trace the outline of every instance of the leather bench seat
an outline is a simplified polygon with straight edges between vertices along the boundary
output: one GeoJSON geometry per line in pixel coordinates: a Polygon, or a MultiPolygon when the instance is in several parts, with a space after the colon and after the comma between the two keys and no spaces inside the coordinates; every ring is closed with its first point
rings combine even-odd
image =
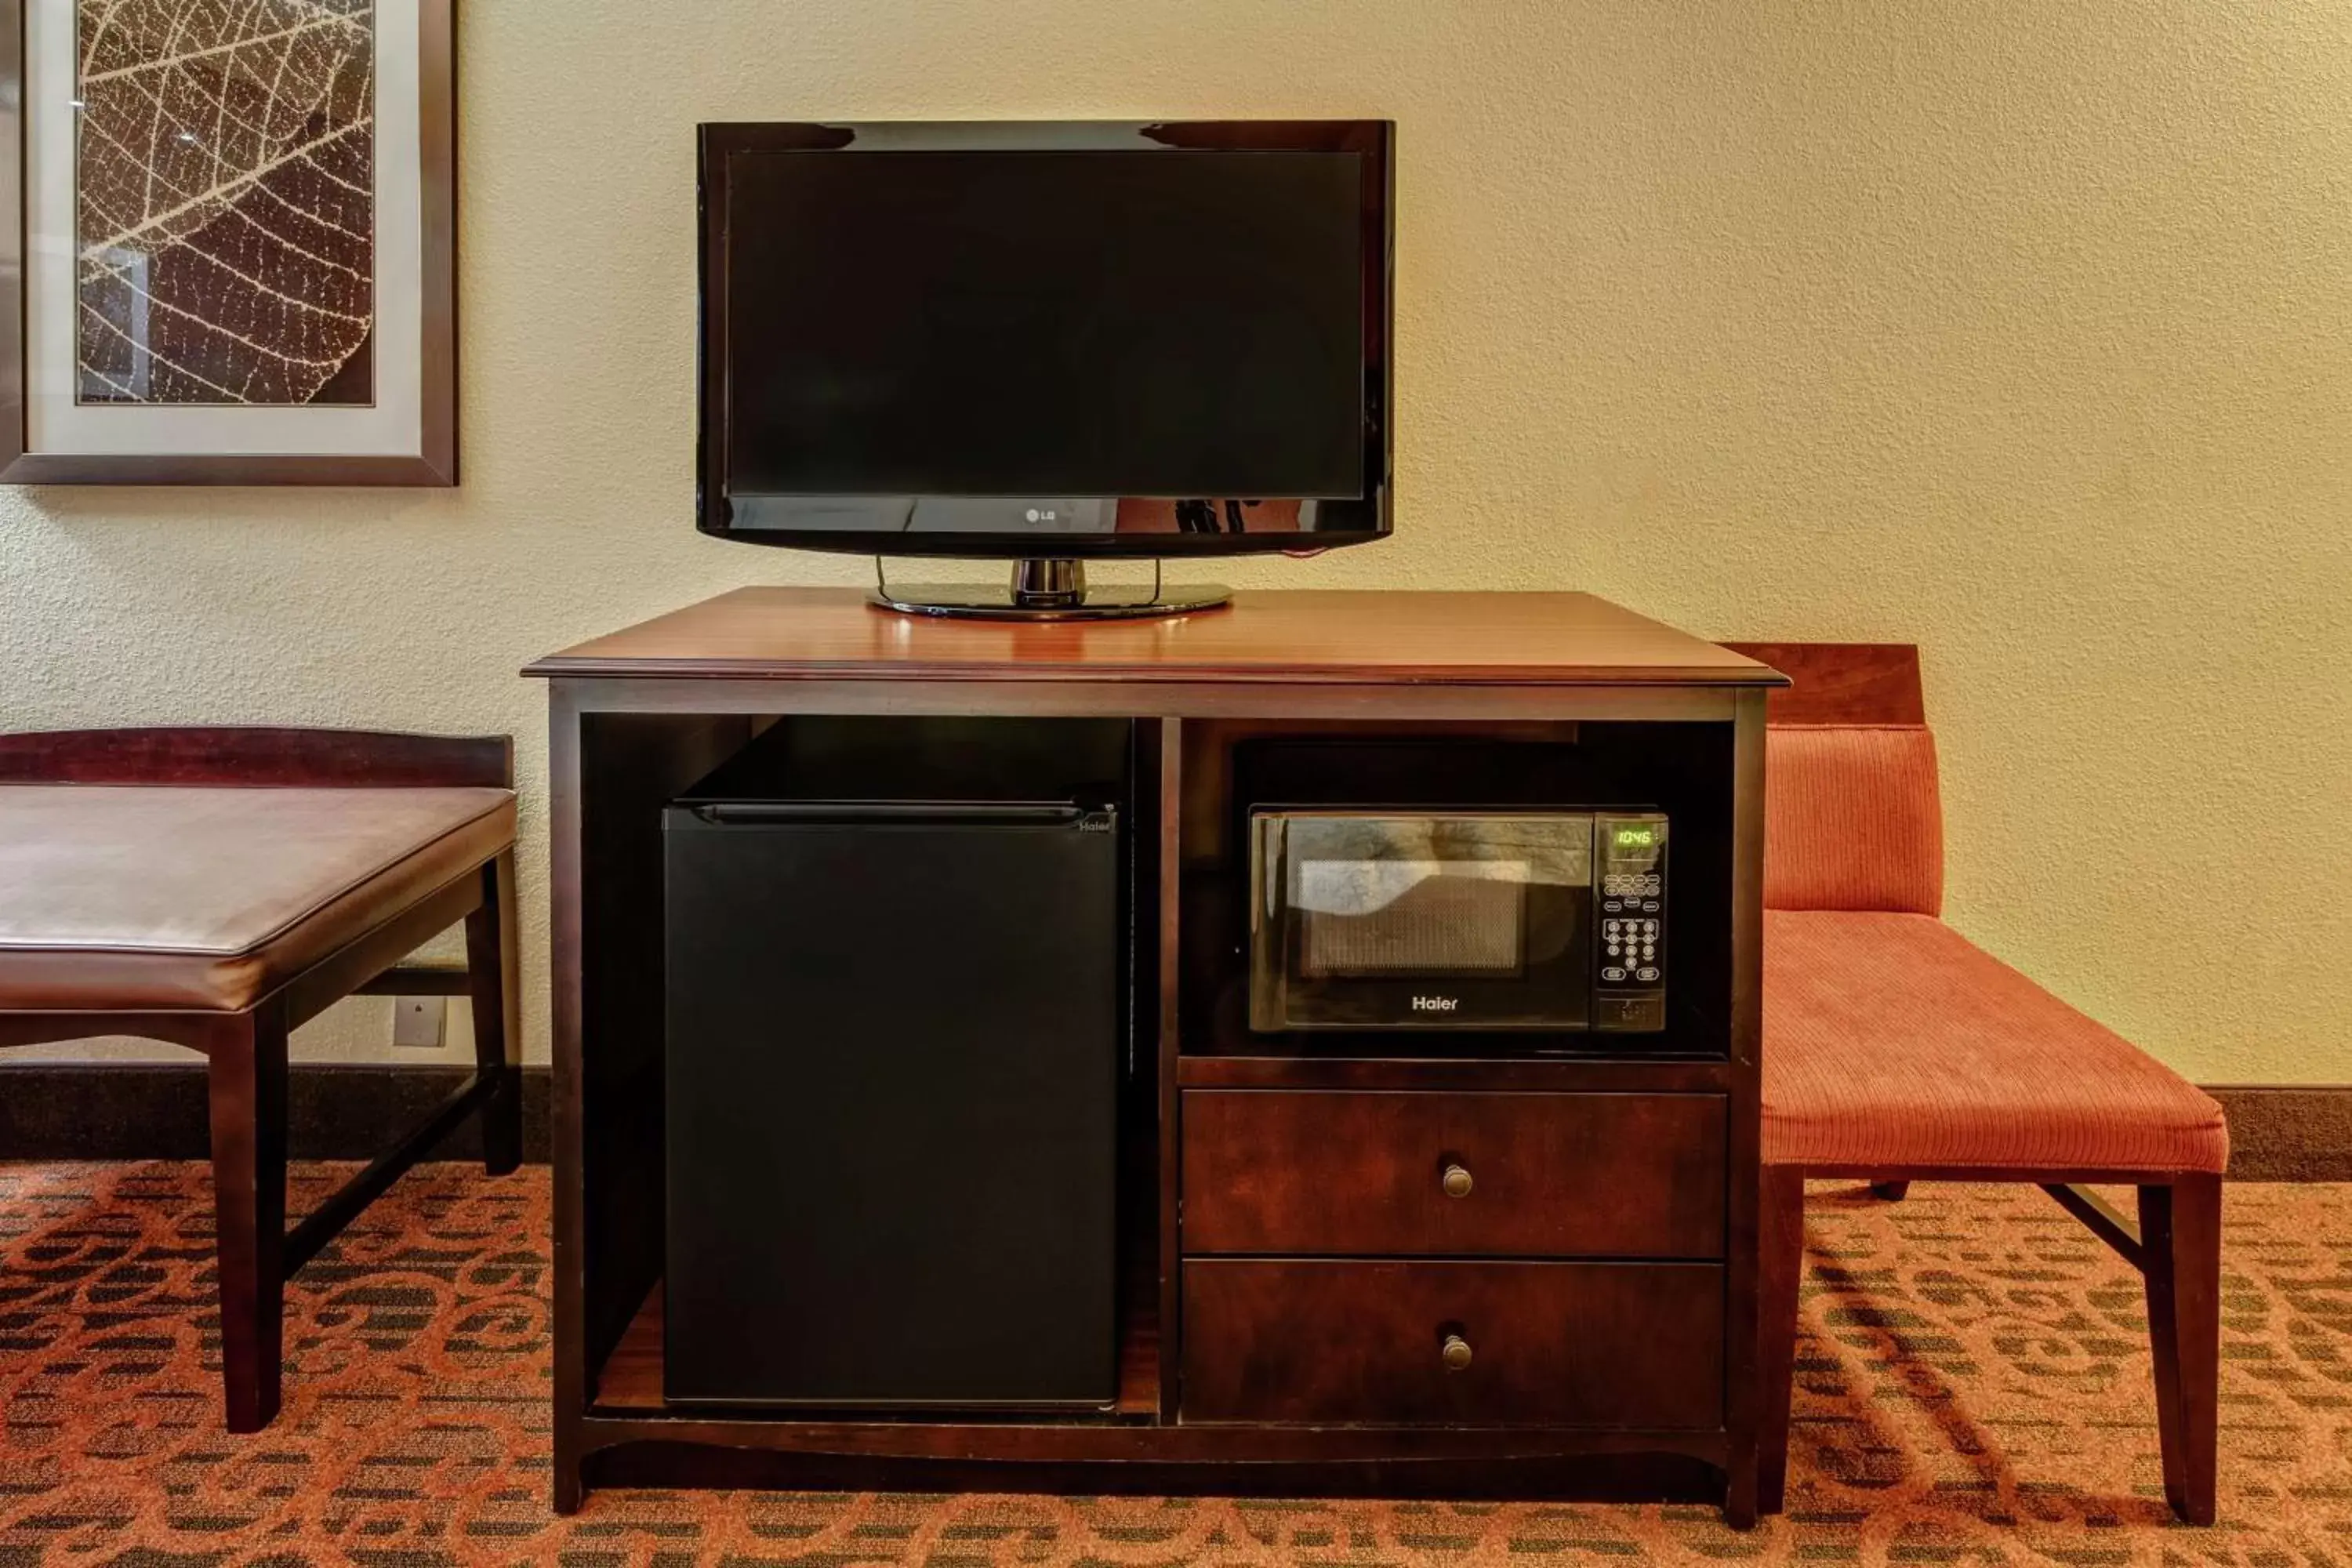
{"type": "Polygon", "coordinates": [[[2222,1108],[2179,1075],[1927,914],[1870,910],[1768,911],[1765,917],[1763,1144],[1768,1163],[1871,1172],[1915,1167],[2221,1173],[2229,1161],[2222,1108]]]}
{"type": "Polygon", "coordinates": [[[512,842],[516,814],[512,791],[490,787],[300,788],[0,784],[0,1010],[238,1011],[407,907],[480,867],[512,842]]]}

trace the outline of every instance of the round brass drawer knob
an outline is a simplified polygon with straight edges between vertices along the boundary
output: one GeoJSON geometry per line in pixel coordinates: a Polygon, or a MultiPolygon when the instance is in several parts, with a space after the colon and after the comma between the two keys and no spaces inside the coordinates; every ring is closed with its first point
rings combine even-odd
{"type": "Polygon", "coordinates": [[[1475,1186],[1473,1176],[1466,1167],[1457,1163],[1448,1163],[1442,1173],[1443,1191],[1450,1197],[1459,1199],[1470,1195],[1475,1186]]]}
{"type": "Polygon", "coordinates": [[[1447,1372],[1457,1373],[1468,1370],[1474,1358],[1473,1350],[1467,1340],[1458,1333],[1446,1335],[1442,1345],[1442,1358],[1447,1372]]]}

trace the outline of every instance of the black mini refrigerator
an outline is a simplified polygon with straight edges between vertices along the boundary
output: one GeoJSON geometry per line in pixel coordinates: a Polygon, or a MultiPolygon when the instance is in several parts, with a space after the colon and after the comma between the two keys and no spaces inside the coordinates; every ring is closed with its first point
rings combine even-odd
{"type": "Polygon", "coordinates": [[[665,1393],[670,1401],[831,1406],[1101,1407],[1116,1398],[1116,1117],[1122,1028],[1120,826],[1116,806],[1072,800],[858,801],[791,799],[681,802],[665,813],[667,1182],[665,1393]]]}

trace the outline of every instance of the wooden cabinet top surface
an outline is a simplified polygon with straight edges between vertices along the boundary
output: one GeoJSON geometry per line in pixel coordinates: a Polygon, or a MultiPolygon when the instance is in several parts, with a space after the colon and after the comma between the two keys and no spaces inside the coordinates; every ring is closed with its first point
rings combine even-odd
{"type": "Polygon", "coordinates": [[[1785,684],[1769,667],[1587,594],[1286,591],[1237,594],[1232,608],[1153,620],[1042,623],[956,620],[903,615],[869,606],[859,590],[841,588],[754,587],[737,590],[555,653],[527,667],[528,676],[576,678],[685,677],[908,679],[1607,684],[1759,686],[1785,684]]]}

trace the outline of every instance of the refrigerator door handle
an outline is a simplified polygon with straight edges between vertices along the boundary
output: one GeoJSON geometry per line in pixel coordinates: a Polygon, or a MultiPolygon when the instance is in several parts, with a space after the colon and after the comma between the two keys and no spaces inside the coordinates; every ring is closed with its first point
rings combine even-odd
{"type": "Polygon", "coordinates": [[[818,801],[760,801],[700,804],[690,808],[697,818],[711,825],[948,824],[961,826],[1081,826],[1087,816],[1100,814],[1070,803],[974,803],[818,801]]]}

